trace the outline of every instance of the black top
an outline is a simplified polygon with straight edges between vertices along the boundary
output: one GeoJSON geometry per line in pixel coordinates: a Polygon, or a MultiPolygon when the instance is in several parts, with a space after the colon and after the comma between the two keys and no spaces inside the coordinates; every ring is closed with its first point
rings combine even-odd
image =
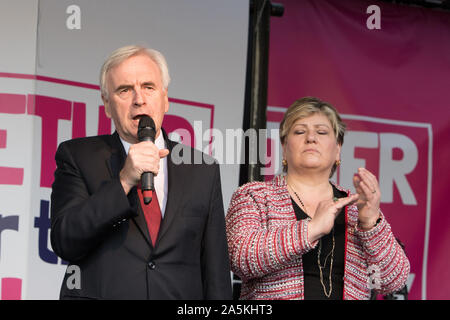
{"type": "MultiPolygon", "coordinates": [[[[343,300],[343,294],[344,261],[345,247],[345,206],[335,220],[334,228],[335,244],[332,273],[331,277],[332,281],[332,291],[329,298],[325,295],[323,287],[320,280],[320,273],[318,265],[318,254],[319,244],[313,249],[302,256],[302,260],[304,273],[304,300],[343,300]]],[[[326,256],[331,252],[333,243],[332,241],[333,231],[321,238],[322,246],[320,258],[321,265],[324,266],[326,256]]],[[[330,289],[330,285],[329,281],[331,253],[327,260],[325,268],[322,269],[323,277],[323,282],[327,294],[330,289]]],[[[291,197],[297,220],[305,219],[309,217],[297,204],[291,197]]],[[[341,191],[332,185],[334,197],[342,198],[347,196],[346,192],[341,191]]]]}

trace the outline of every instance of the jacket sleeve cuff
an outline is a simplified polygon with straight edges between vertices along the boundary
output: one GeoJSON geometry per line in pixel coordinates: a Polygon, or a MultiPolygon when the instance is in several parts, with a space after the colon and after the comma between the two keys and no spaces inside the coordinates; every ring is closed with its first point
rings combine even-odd
{"type": "Polygon", "coordinates": [[[355,230],[356,234],[362,241],[367,253],[372,256],[377,255],[384,243],[383,239],[384,240],[388,239],[391,232],[391,229],[384,216],[380,210],[381,221],[377,225],[372,228],[368,230],[363,230],[358,227],[358,225],[355,226],[355,230]]]}
{"type": "Polygon", "coordinates": [[[307,217],[307,219],[300,220],[298,223],[299,237],[299,245],[298,252],[302,254],[303,254],[315,248],[318,242],[318,240],[317,240],[312,243],[308,240],[308,225],[311,219],[307,217]]]}

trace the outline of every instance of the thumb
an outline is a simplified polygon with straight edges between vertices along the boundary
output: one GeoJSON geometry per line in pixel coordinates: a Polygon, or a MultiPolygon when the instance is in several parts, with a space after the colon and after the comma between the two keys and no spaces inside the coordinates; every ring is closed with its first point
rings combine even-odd
{"type": "Polygon", "coordinates": [[[354,203],[358,201],[359,197],[360,196],[356,193],[344,198],[342,198],[337,201],[337,206],[335,206],[339,209],[343,207],[348,205],[352,205],[354,203]]]}
{"type": "Polygon", "coordinates": [[[160,149],[159,152],[159,157],[162,158],[166,157],[169,153],[169,150],[167,149],[160,149]]]}

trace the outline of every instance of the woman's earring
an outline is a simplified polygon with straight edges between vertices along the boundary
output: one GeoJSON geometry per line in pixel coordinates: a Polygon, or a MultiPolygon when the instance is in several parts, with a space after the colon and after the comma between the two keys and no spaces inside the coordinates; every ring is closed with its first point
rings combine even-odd
{"type": "Polygon", "coordinates": [[[335,164],[337,165],[335,166],[339,166],[341,164],[341,160],[337,160],[335,164]]]}
{"type": "Polygon", "coordinates": [[[287,166],[287,161],[288,160],[284,159],[283,158],[282,163],[283,166],[287,166]]]}

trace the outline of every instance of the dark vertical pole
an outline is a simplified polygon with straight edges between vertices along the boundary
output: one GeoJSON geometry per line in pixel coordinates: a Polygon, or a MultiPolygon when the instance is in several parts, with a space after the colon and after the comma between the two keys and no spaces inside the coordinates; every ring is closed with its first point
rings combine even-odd
{"type": "MultiPolygon", "coordinates": [[[[250,0],[250,11],[248,41],[247,66],[244,108],[243,130],[245,131],[251,128],[258,130],[266,128],[267,91],[268,85],[268,64],[269,56],[270,16],[282,16],[285,8],[279,4],[273,4],[268,0],[250,0]]],[[[261,173],[262,163],[258,160],[258,164],[249,164],[249,156],[250,152],[259,152],[258,147],[260,146],[266,147],[265,138],[261,144],[257,134],[258,144],[250,146],[247,138],[244,142],[245,154],[244,164],[241,165],[240,169],[239,186],[250,181],[259,181],[263,180],[261,173]]],[[[233,300],[239,299],[241,286],[239,277],[233,274],[233,300]]]]}
{"type": "Polygon", "coordinates": [[[270,29],[270,19],[271,15],[278,16],[282,16],[284,11],[284,6],[277,4],[273,4],[268,0],[250,0],[250,7],[249,32],[248,45],[247,68],[246,90],[244,116],[243,130],[255,129],[257,133],[257,144],[250,144],[247,138],[244,142],[245,150],[245,163],[241,166],[240,175],[240,185],[250,181],[262,181],[264,177],[261,174],[261,169],[263,165],[259,156],[266,154],[266,141],[260,141],[259,132],[262,129],[266,129],[267,92],[268,86],[268,73],[270,29]],[[249,163],[249,155],[254,155],[257,159],[257,164],[249,163]]]}
{"type": "MultiPolygon", "coordinates": [[[[267,0],[254,0],[254,13],[252,18],[252,22],[254,27],[253,32],[253,54],[252,61],[253,71],[251,77],[252,86],[251,87],[250,117],[249,128],[254,129],[258,132],[262,129],[266,129],[267,90],[268,86],[268,69],[269,47],[270,25],[270,11],[271,3],[267,0]]],[[[262,164],[259,155],[265,155],[265,141],[261,141],[258,133],[257,138],[258,144],[249,144],[249,155],[257,155],[257,164],[249,164],[248,173],[248,177],[249,181],[262,181],[263,177],[261,173],[262,164]]]]}

